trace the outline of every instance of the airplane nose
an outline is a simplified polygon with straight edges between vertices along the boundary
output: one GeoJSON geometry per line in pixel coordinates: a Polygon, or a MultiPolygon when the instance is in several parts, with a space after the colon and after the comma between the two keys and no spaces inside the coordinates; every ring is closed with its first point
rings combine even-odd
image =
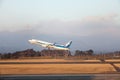
{"type": "Polygon", "coordinates": [[[32,45],[33,44],[37,42],[34,40],[28,40],[28,43],[29,41],[32,45]]]}
{"type": "Polygon", "coordinates": [[[32,43],[32,40],[28,40],[28,42],[32,43]]]}

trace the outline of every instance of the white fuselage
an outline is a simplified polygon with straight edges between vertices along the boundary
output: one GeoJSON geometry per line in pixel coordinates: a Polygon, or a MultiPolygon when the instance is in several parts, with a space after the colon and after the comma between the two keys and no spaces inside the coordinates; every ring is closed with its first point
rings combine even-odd
{"type": "Polygon", "coordinates": [[[27,40],[32,44],[34,44],[39,45],[46,48],[52,48],[62,50],[68,50],[70,49],[64,46],[65,45],[60,45],[56,44],[43,41],[34,39],[30,40],[27,40]]]}

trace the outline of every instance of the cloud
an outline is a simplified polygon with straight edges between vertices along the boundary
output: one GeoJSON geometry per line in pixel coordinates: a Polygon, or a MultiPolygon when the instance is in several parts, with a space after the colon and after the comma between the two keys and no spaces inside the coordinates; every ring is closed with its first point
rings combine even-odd
{"type": "Polygon", "coordinates": [[[113,36],[118,35],[119,37],[120,31],[120,24],[118,24],[119,22],[119,18],[118,20],[116,19],[120,17],[116,14],[108,14],[110,15],[96,16],[90,16],[86,17],[81,20],[67,21],[58,20],[54,20],[40,21],[34,24],[32,23],[27,22],[27,23],[22,24],[21,22],[15,23],[14,22],[12,23],[4,24],[0,23],[0,25],[3,25],[3,27],[0,27],[0,31],[9,31],[13,32],[22,31],[27,32],[25,33],[29,32],[37,34],[53,35],[57,35],[72,36],[87,36],[98,35],[102,34],[115,35],[113,36]]]}
{"type": "Polygon", "coordinates": [[[110,15],[96,16],[89,16],[83,19],[82,22],[83,30],[85,30],[85,32],[88,32],[88,35],[96,35],[103,34],[116,35],[120,34],[120,32],[119,25],[120,27],[119,23],[118,25],[119,21],[115,19],[119,18],[119,16],[115,14],[110,14],[110,15]]]}
{"type": "Polygon", "coordinates": [[[111,14],[113,13],[105,15],[93,16],[88,16],[83,19],[83,21],[88,21],[93,22],[98,21],[96,22],[102,21],[106,21],[104,22],[108,21],[112,21],[117,17],[119,16],[116,14],[111,14]]]}
{"type": "Polygon", "coordinates": [[[118,22],[120,22],[115,19],[119,17],[119,16],[115,14],[111,14],[109,15],[97,16],[93,16],[87,17],[81,20],[71,21],[64,21],[58,20],[44,21],[37,24],[39,25],[33,26],[34,30],[35,28],[37,32],[42,34],[57,35],[62,35],[66,36],[64,35],[71,36],[85,36],[98,35],[102,34],[115,35],[119,35],[120,33],[119,25],[120,26],[118,23],[118,22]]]}

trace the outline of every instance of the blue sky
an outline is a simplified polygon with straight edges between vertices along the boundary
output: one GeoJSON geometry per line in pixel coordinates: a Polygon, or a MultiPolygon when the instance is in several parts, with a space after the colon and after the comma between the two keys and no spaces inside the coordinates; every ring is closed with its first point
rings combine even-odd
{"type": "Polygon", "coordinates": [[[0,38],[1,36],[0,45],[0,52],[12,52],[19,50],[23,50],[29,48],[33,48],[38,50],[43,48],[29,44],[27,41],[29,39],[35,38],[52,42],[56,42],[63,43],[67,42],[69,40],[73,40],[73,43],[71,47],[72,51],[77,49],[82,50],[92,49],[96,51],[111,51],[120,50],[120,42],[119,44],[120,36],[120,1],[118,0],[0,0],[0,38]]]}
{"type": "Polygon", "coordinates": [[[29,17],[36,20],[46,20],[57,19],[66,20],[81,19],[87,16],[96,16],[103,15],[111,13],[120,13],[120,1],[118,0],[91,0],[93,1],[89,0],[58,0],[9,0],[1,0],[1,13],[4,18],[4,16],[8,17],[10,14],[12,18],[18,18],[27,19],[25,18],[29,17]],[[9,13],[9,15],[7,14],[9,13]]]}

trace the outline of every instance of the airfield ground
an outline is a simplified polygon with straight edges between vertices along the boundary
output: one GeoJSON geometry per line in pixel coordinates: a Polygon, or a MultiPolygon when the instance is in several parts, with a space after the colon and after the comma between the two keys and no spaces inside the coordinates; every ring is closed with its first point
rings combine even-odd
{"type": "MultiPolygon", "coordinates": [[[[0,60],[0,62],[102,62],[99,60],[78,60],[80,59],[75,60],[63,59],[6,59],[4,60],[0,60]]],[[[118,61],[120,61],[119,59],[118,61]]],[[[115,61],[116,61],[116,60],[115,59],[115,61]]]]}
{"type": "Polygon", "coordinates": [[[73,60],[57,59],[16,59],[14,60],[0,60],[0,73],[1,75],[6,74],[76,74],[97,73],[120,73],[119,71],[120,67],[120,60],[106,60],[106,62],[111,62],[109,63],[103,63],[99,60],[73,60]],[[68,62],[81,62],[79,63],[71,64],[68,62]],[[41,63],[33,64],[36,62],[42,62],[42,65],[41,63]],[[65,62],[68,64],[63,63],[59,64],[61,62],[65,62]],[[31,64],[29,64],[29,62],[34,62],[31,64]],[[10,62],[15,62],[15,64],[13,63],[11,63],[10,62]],[[49,63],[53,62],[54,63],[50,64],[49,63]],[[28,62],[26,65],[25,62],[28,62]],[[119,63],[114,63],[114,62],[118,62],[119,63]],[[17,62],[19,63],[21,64],[17,64],[17,62]],[[11,64],[7,64],[9,63],[10,63],[11,64]],[[112,65],[111,63],[112,61],[112,65]],[[46,62],[48,63],[45,63],[46,62]],[[23,63],[25,64],[22,64],[23,63]],[[44,63],[46,64],[43,64],[44,63]]]}

